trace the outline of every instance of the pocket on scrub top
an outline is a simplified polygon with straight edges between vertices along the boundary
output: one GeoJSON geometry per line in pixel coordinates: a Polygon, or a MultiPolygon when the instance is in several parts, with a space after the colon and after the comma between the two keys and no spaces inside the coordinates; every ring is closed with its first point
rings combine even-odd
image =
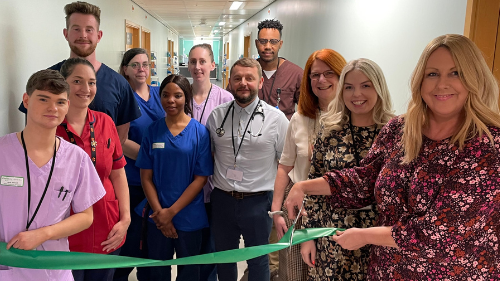
{"type": "Polygon", "coordinates": [[[52,190],[51,199],[51,211],[55,212],[55,214],[66,213],[64,212],[69,211],[70,205],[72,201],[73,195],[73,191],[69,190],[64,187],[60,187],[52,190]]]}

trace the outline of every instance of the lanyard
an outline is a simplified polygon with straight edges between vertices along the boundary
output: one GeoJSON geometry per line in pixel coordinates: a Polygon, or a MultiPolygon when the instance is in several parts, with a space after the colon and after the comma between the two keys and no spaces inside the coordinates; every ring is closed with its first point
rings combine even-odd
{"type": "MultiPolygon", "coordinates": [[[[250,116],[242,136],[242,138],[237,151],[236,152],[234,141],[234,122],[234,107],[233,105],[232,114],[232,123],[231,127],[232,137],[232,141],[234,157],[234,166],[236,166],[236,159],[239,152],[241,148],[246,133],[249,125],[252,120],[253,120],[256,110],[259,106],[261,101],[259,100],[258,104],[256,106],[252,112],[252,113],[250,116]]],[[[233,103],[234,105],[234,100],[233,103]]]]}
{"type": "MultiPolygon", "coordinates": [[[[278,61],[277,68],[274,74],[273,83],[272,81],[271,87],[269,93],[268,100],[267,102],[264,93],[263,91],[263,95],[264,101],[265,101],[269,104],[271,104],[271,97],[274,84],[275,80],[276,79],[279,66],[279,58],[278,56],[278,61]]],[[[278,96],[277,105],[276,104],[277,108],[279,105],[280,97],[279,97],[281,93],[281,88],[278,92],[278,96]]]]}
{"type": "Polygon", "coordinates": [[[31,184],[29,166],[28,156],[26,147],[23,135],[23,130],[21,133],[21,139],[25,156],[26,168],[27,173],[28,189],[28,211],[27,218],[26,231],[28,231],[37,214],[40,207],[42,203],[48,189],[49,184],[51,180],[52,175],[55,163],[56,155],[56,142],[55,140],[54,147],[54,152],[50,171],[46,185],[44,191],[36,208],[31,219],[29,218],[31,199],[31,184]]]}
{"type": "MultiPolygon", "coordinates": [[[[96,164],[96,149],[97,143],[95,139],[94,127],[92,122],[89,122],[90,127],[90,131],[91,157],[92,162],[95,168],[96,164]]],[[[72,144],[77,145],[77,144],[75,140],[74,135],[68,128],[67,123],[63,123],[62,125],[64,126],[69,139],[72,144]]]]}
{"type": "Polygon", "coordinates": [[[200,124],[202,121],[202,120],[206,106],[208,102],[208,100],[210,96],[213,84],[212,86],[212,83],[209,91],[209,92],[205,101],[205,104],[202,111],[199,122],[200,124]]]}

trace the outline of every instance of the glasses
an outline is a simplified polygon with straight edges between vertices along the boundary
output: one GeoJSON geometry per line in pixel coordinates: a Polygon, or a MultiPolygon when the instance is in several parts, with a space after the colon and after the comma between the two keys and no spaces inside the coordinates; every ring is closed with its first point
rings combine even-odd
{"type": "Polygon", "coordinates": [[[329,70],[322,73],[311,73],[309,74],[309,78],[312,80],[319,80],[321,75],[323,75],[325,79],[326,78],[331,78],[337,75],[336,74],[334,71],[330,70],[329,70]]]}
{"type": "Polygon", "coordinates": [[[257,39],[257,41],[262,45],[266,45],[269,41],[272,45],[276,45],[282,40],[277,39],[257,39]]]}
{"type": "Polygon", "coordinates": [[[128,65],[126,65],[131,67],[135,70],[137,70],[141,68],[141,67],[145,69],[148,69],[150,67],[151,63],[142,63],[142,66],[141,63],[133,63],[128,65]]]}

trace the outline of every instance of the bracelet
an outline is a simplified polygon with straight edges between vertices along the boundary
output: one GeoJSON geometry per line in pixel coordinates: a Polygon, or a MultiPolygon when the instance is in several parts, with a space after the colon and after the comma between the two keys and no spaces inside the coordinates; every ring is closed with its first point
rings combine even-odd
{"type": "Polygon", "coordinates": [[[273,218],[274,215],[283,215],[283,211],[273,211],[275,212],[268,211],[268,213],[269,217],[273,218]]]}

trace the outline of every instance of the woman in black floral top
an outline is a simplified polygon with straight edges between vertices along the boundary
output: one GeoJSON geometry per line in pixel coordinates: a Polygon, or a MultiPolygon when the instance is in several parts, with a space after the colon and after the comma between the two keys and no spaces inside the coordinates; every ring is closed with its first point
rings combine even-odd
{"type": "Polygon", "coordinates": [[[301,204],[304,194],[331,194],[331,205],[352,208],[366,205],[376,200],[379,213],[378,227],[349,229],[344,232],[337,232],[333,239],[344,248],[354,250],[369,244],[373,244],[368,273],[368,280],[500,280],[499,232],[500,208],[500,118],[498,111],[498,86],[481,53],[471,40],[461,35],[444,35],[433,40],[425,49],[412,76],[412,98],[406,115],[392,119],[381,131],[368,154],[361,163],[361,167],[330,171],[322,178],[297,183],[292,189],[286,203],[288,209],[301,204]]]}
{"type": "MultiPolygon", "coordinates": [[[[327,113],[322,117],[324,129],[316,141],[311,162],[309,178],[315,178],[323,176],[328,170],[359,166],[359,161],[365,157],[369,150],[381,127],[393,117],[389,92],[382,71],[378,65],[369,59],[359,59],[350,62],[345,66],[340,76],[337,94],[327,113]]],[[[310,266],[308,280],[365,280],[370,248],[364,247],[355,251],[344,250],[328,236],[301,244],[301,253],[305,262],[310,266]]],[[[349,209],[339,208],[333,208],[325,196],[309,196],[306,201],[305,210],[312,215],[303,219],[303,228],[322,227],[337,227],[341,228],[360,227],[370,227],[376,224],[376,211],[369,202],[364,208],[349,209]]]]}

